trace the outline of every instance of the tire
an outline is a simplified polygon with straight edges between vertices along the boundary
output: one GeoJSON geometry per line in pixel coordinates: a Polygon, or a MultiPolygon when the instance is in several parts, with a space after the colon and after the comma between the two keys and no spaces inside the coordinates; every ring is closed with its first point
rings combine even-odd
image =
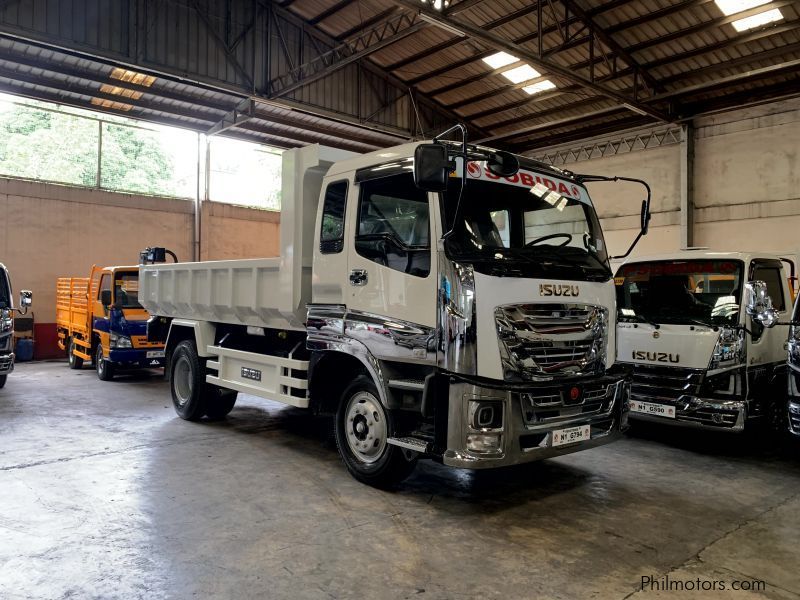
{"type": "Polygon", "coordinates": [[[203,417],[206,412],[209,395],[207,391],[205,380],[205,366],[197,354],[194,342],[186,340],[178,344],[172,354],[169,364],[169,374],[171,394],[175,411],[183,420],[196,421],[203,417]]]}
{"type": "Polygon", "coordinates": [[[388,444],[388,439],[394,432],[391,414],[382,406],[377,389],[371,379],[363,375],[356,378],[343,393],[334,422],[334,433],[339,454],[348,470],[354,478],[361,482],[375,487],[386,488],[396,485],[409,476],[416,466],[416,459],[409,460],[401,447],[388,444]]]}
{"type": "Polygon", "coordinates": [[[5,386],[7,379],[7,374],[2,374],[4,375],[0,375],[0,389],[1,389],[5,386]]]}
{"type": "Polygon", "coordinates": [[[67,356],[68,354],[69,365],[70,369],[77,370],[82,369],[83,365],[83,358],[76,356],[74,353],[76,346],[74,338],[70,338],[69,341],[67,356]]]}
{"type": "Polygon", "coordinates": [[[206,409],[205,413],[209,420],[220,420],[225,418],[231,411],[234,407],[238,396],[238,392],[221,388],[217,386],[211,385],[206,383],[205,399],[206,409]]]}
{"type": "Polygon", "coordinates": [[[111,361],[104,358],[102,345],[98,343],[95,355],[94,364],[98,378],[103,381],[111,381],[114,377],[115,366],[111,361]]]}

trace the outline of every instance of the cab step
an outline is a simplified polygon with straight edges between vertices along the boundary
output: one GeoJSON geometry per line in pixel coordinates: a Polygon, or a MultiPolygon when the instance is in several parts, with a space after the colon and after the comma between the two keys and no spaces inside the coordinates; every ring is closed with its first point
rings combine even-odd
{"type": "Polygon", "coordinates": [[[422,380],[404,379],[388,380],[388,387],[400,390],[418,392],[422,392],[424,389],[425,382],[422,380]]]}
{"type": "Polygon", "coordinates": [[[429,453],[432,447],[431,443],[422,439],[408,436],[406,437],[394,437],[388,438],[387,442],[388,444],[397,446],[424,454],[429,453]]]}

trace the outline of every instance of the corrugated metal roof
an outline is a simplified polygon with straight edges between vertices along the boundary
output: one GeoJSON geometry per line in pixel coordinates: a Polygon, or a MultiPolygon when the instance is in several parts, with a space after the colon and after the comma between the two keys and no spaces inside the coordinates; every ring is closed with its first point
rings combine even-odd
{"type": "MultiPolygon", "coordinates": [[[[250,96],[259,97],[256,114],[245,125],[225,133],[289,146],[313,141],[360,151],[391,145],[421,129],[428,131],[459,117],[475,128],[476,134],[518,151],[532,150],[561,136],[567,139],[593,135],[662,119],[675,122],[736,105],[800,95],[800,1],[778,0],[727,18],[713,0],[555,0],[537,3],[526,0],[453,0],[448,10],[436,13],[419,0],[286,0],[280,3],[233,1],[228,15],[222,0],[162,0],[165,12],[151,24],[153,34],[140,49],[142,70],[170,66],[132,105],[128,115],[206,130],[250,96]],[[533,66],[556,85],[555,90],[531,96],[480,59],[502,49],[524,51],[533,66]],[[753,30],[736,32],[732,20],[776,8],[782,12],[782,20],[753,30]],[[277,77],[302,67],[302,75],[286,80],[292,84],[320,71],[321,75],[279,97],[269,92],[277,77]],[[415,26],[411,34],[389,27],[404,13],[415,26]],[[172,33],[168,24],[202,16],[172,33]],[[262,68],[273,81],[247,81],[262,68]],[[486,35],[461,36],[462,27],[476,27],[486,35]],[[356,53],[358,60],[337,71],[336,64],[356,53]],[[256,22],[268,28],[246,35],[256,22]],[[424,22],[414,13],[429,10],[424,22]],[[359,111],[345,110],[356,103],[359,111]]],[[[99,96],[118,54],[122,63],[138,42],[133,31],[116,31],[109,23],[126,21],[115,7],[98,14],[97,27],[46,19],[32,9],[35,0],[20,0],[0,10],[0,87],[8,91],[85,106],[99,96]],[[38,33],[29,40],[3,35],[4,24],[38,33]],[[93,44],[105,52],[90,56],[83,50],[93,44]]]]}

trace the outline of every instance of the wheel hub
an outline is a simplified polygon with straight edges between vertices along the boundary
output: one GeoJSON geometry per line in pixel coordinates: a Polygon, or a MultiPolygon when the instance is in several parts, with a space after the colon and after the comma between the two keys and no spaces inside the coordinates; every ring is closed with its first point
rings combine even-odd
{"type": "Polygon", "coordinates": [[[363,462],[370,463],[377,461],[382,455],[386,446],[387,432],[387,427],[383,408],[373,394],[365,391],[356,394],[349,400],[345,415],[348,447],[356,457],[363,462]]]}

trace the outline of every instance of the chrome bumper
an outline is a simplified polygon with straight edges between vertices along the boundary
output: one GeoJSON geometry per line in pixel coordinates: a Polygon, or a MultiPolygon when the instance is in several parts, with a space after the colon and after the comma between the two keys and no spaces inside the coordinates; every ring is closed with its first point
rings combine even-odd
{"type": "Polygon", "coordinates": [[[448,449],[442,454],[442,460],[445,465],[461,468],[473,469],[496,468],[536,461],[572,453],[606,444],[616,440],[627,427],[629,385],[623,377],[605,377],[604,382],[608,390],[608,403],[596,411],[583,415],[580,404],[561,408],[561,415],[532,422],[530,415],[523,414],[523,396],[537,398],[538,388],[519,390],[496,389],[465,382],[450,383],[447,445],[448,449]],[[503,427],[492,429],[474,429],[470,424],[469,401],[484,401],[495,402],[503,406],[503,427]],[[553,432],[560,430],[586,425],[590,426],[590,439],[560,446],[553,446],[553,432]],[[467,447],[467,435],[499,435],[502,439],[496,452],[478,452],[467,447]]]}
{"type": "Polygon", "coordinates": [[[13,353],[8,354],[0,355],[0,375],[6,374],[13,371],[15,354],[13,353]]]}
{"type": "MultiPolygon", "coordinates": [[[[669,425],[717,431],[738,433],[744,431],[747,415],[746,402],[742,400],[722,401],[712,400],[695,397],[682,397],[679,405],[667,403],[676,407],[676,418],[671,418],[630,411],[629,419],[653,422],[669,425]]],[[[652,401],[643,398],[643,401],[652,401]]]]}

